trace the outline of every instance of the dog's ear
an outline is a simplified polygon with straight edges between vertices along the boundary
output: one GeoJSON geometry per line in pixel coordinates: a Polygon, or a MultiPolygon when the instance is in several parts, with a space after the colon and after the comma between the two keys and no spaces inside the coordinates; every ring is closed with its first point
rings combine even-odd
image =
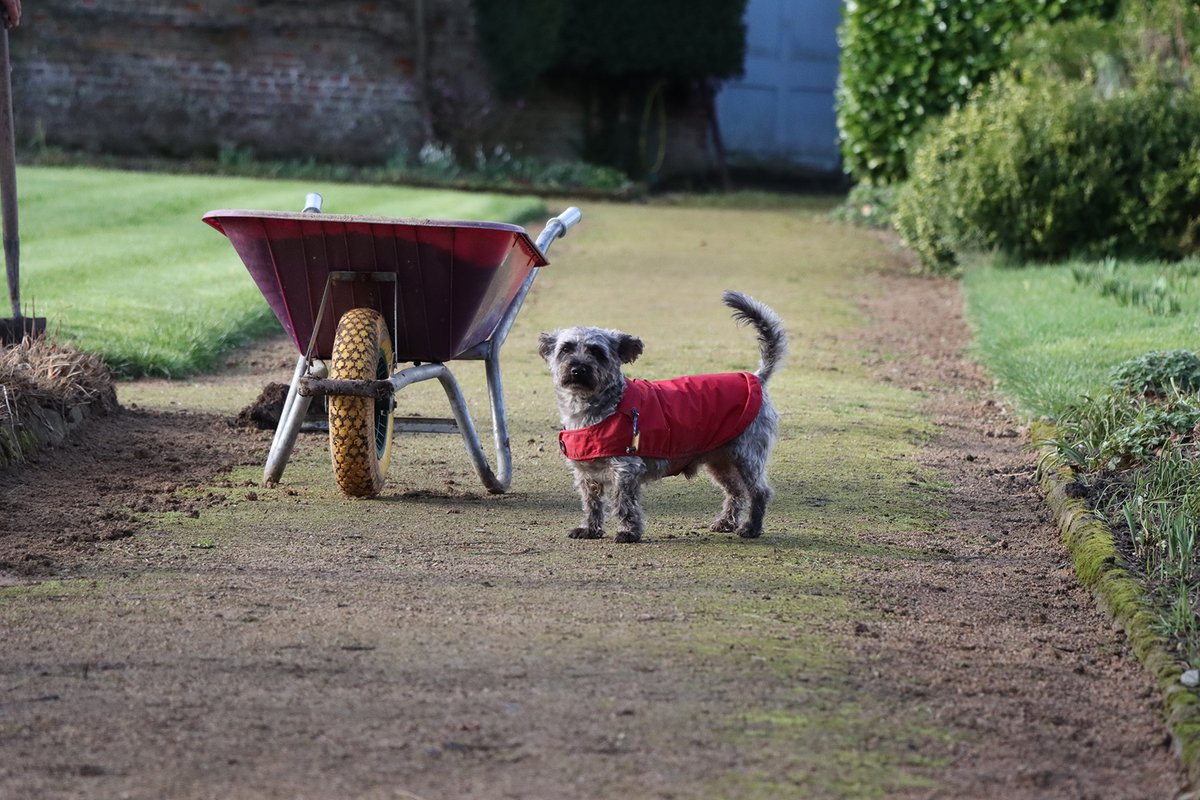
{"type": "Polygon", "coordinates": [[[553,354],[557,343],[558,337],[557,332],[544,332],[539,334],[538,339],[538,351],[540,355],[544,360],[549,361],[553,354]]]}
{"type": "Polygon", "coordinates": [[[637,359],[643,352],[643,344],[640,338],[627,334],[621,333],[616,336],[616,352],[618,357],[622,363],[631,363],[637,359]]]}

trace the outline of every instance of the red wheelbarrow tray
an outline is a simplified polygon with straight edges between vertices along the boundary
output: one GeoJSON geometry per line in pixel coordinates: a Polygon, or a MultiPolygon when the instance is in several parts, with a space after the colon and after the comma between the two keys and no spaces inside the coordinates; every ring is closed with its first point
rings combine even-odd
{"type": "Polygon", "coordinates": [[[488,339],[531,270],[549,263],[522,227],[500,223],[245,210],[210,210],[202,220],[228,237],[269,306],[302,355],[307,352],[327,284],[330,292],[311,356],[324,359],[331,357],[337,322],[345,312],[362,306],[379,310],[391,330],[397,362],[439,362],[453,359],[488,339]],[[385,273],[395,275],[395,282],[374,280],[328,281],[333,272],[385,273]]]}

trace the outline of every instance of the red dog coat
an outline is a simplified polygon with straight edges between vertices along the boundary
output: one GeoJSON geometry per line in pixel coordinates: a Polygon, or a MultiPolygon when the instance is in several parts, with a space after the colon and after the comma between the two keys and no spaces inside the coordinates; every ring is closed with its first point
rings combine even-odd
{"type": "Polygon", "coordinates": [[[614,456],[633,455],[672,460],[667,475],[678,474],[695,457],[727,443],[744,431],[757,415],[762,403],[762,386],[754,373],[743,372],[682,377],[661,382],[627,378],[625,392],[614,414],[597,424],[576,430],[565,430],[559,433],[560,449],[568,459],[585,461],[614,456]]]}

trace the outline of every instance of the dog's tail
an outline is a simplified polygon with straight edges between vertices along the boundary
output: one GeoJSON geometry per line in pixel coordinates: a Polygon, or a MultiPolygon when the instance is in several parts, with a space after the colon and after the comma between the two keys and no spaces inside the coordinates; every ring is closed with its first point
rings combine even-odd
{"type": "Polygon", "coordinates": [[[781,319],[772,309],[765,304],[743,293],[729,290],[722,295],[722,301],[734,311],[734,319],[740,324],[749,324],[755,328],[760,347],[761,359],[756,375],[765,384],[783,360],[788,348],[788,338],[781,319]]]}

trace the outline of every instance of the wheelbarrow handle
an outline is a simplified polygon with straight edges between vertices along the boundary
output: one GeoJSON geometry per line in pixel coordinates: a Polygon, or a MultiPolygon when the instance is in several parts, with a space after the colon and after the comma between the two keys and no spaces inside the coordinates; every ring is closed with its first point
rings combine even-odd
{"type": "MultiPolygon", "coordinates": [[[[501,319],[489,341],[490,352],[495,354],[504,342],[539,270],[533,269],[525,279],[501,319]]],[[[570,228],[579,223],[582,217],[581,211],[575,207],[569,207],[556,217],[550,219],[536,239],[536,247],[544,255],[553,241],[563,236],[570,228]]]]}
{"type": "Polygon", "coordinates": [[[581,220],[582,214],[579,208],[571,206],[564,210],[557,218],[561,222],[564,227],[563,232],[558,235],[564,235],[566,230],[572,227],[581,220]]]}
{"type": "Polygon", "coordinates": [[[581,211],[576,207],[568,207],[559,216],[549,219],[537,239],[536,244],[541,253],[545,253],[554,240],[565,235],[570,228],[579,223],[582,217],[581,211]]]}

